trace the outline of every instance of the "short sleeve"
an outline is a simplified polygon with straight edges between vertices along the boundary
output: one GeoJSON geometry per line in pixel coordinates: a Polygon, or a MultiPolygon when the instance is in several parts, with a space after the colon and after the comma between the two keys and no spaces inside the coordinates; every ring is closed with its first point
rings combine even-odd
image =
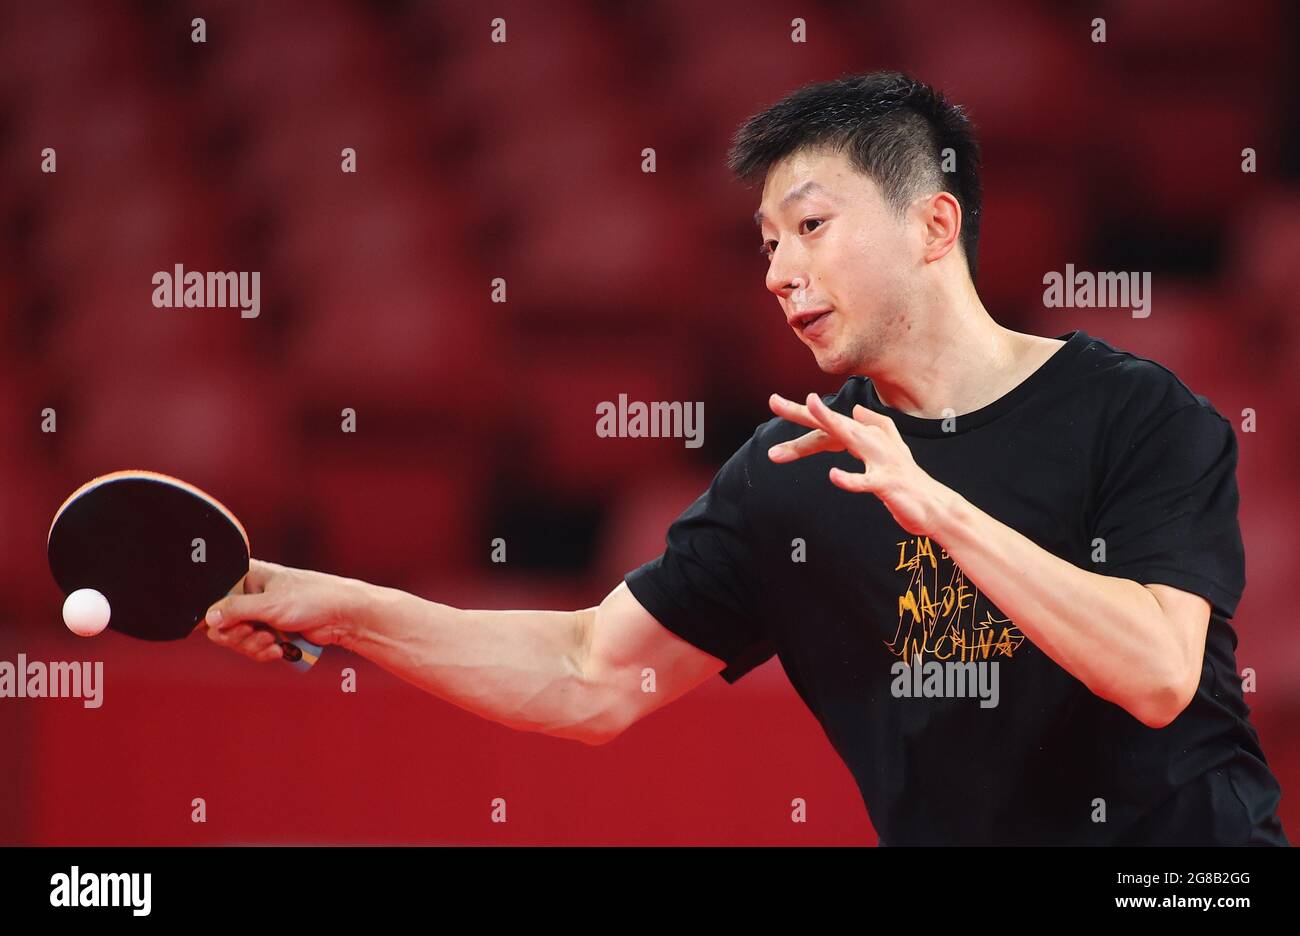
{"type": "Polygon", "coordinates": [[[1104,542],[1105,564],[1094,563],[1095,571],[1148,584],[1165,584],[1207,598],[1216,614],[1228,619],[1234,614],[1245,586],[1245,559],[1238,519],[1239,494],[1236,481],[1237,443],[1231,424],[1199,397],[1197,401],[1160,416],[1152,426],[1139,426],[1124,449],[1118,451],[1104,476],[1098,493],[1094,534],[1104,542]]]}
{"type": "Polygon", "coordinates": [[[746,512],[748,482],[746,464],[754,446],[752,438],[725,463],[706,490],[669,526],[664,554],[628,573],[624,579],[635,598],[661,625],[693,645],[727,663],[720,675],[730,684],[773,656],[776,649],[755,611],[754,549],[746,512]]]}

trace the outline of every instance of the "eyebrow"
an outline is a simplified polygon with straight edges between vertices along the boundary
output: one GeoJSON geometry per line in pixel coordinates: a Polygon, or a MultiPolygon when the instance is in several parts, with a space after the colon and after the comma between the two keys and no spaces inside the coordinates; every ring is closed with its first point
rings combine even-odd
{"type": "MultiPolygon", "coordinates": [[[[789,192],[781,201],[780,209],[784,210],[790,203],[801,199],[812,193],[819,193],[829,196],[831,192],[814,180],[808,180],[789,192]]],[[[754,219],[756,225],[760,226],[766,221],[761,209],[755,212],[754,219]]]]}

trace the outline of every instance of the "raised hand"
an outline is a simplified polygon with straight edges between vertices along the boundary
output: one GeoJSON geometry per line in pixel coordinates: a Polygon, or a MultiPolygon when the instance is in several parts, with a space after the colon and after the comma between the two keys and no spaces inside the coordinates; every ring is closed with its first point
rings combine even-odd
{"type": "Polygon", "coordinates": [[[774,393],[768,402],[774,414],[813,430],[796,439],[773,446],[767,454],[773,462],[785,463],[819,453],[846,451],[865,464],[862,472],[849,472],[833,466],[828,473],[830,481],[845,491],[876,494],[904,530],[916,535],[931,535],[938,515],[953,492],[935,480],[918,466],[892,419],[855,404],[852,419],[830,409],[816,393],[809,393],[805,404],[795,403],[774,393]]]}

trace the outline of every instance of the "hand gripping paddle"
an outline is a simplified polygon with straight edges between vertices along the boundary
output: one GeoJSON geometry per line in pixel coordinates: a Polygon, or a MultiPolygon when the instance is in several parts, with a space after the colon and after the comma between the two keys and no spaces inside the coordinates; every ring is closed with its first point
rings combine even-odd
{"type": "MultiPolygon", "coordinates": [[[[242,585],[250,566],[250,548],[246,531],[233,514],[209,494],[172,476],[141,470],[123,470],[95,478],[72,493],[57,510],[48,535],[48,559],[53,576],[65,595],[84,587],[103,593],[110,606],[109,628],[137,638],[158,642],[187,638],[215,602],[242,585]]],[[[303,672],[311,668],[324,650],[298,634],[284,634],[264,623],[255,626],[273,631],[287,662],[303,672]]]]}

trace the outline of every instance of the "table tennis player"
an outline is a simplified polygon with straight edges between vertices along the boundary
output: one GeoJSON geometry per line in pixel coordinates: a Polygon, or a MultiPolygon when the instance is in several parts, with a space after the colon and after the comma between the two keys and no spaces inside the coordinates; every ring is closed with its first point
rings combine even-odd
{"type": "Polygon", "coordinates": [[[987,312],[975,287],[982,206],[978,147],[968,115],[930,87],[900,73],[871,73],[805,86],[743,123],[734,137],[728,165],[742,181],[763,182],[757,221],[770,289],[790,327],[823,372],[845,377],[837,394],[768,401],[774,414],[724,463],[707,489],[669,527],[662,555],[629,572],[598,606],[576,611],[467,611],[369,583],[255,560],[245,594],[225,597],[208,614],[211,639],[262,661],[281,652],[246,622],[259,621],[355,652],[440,698],[509,727],[602,744],[718,673],[730,684],[775,655],[855,778],[883,845],[1286,845],[1276,810],[1281,795],[1244,702],[1231,621],[1245,585],[1233,425],[1164,367],[1077,330],[1043,338],[1002,327],[987,312]],[[656,673],[657,692],[642,691],[647,667],[656,673]]]}

